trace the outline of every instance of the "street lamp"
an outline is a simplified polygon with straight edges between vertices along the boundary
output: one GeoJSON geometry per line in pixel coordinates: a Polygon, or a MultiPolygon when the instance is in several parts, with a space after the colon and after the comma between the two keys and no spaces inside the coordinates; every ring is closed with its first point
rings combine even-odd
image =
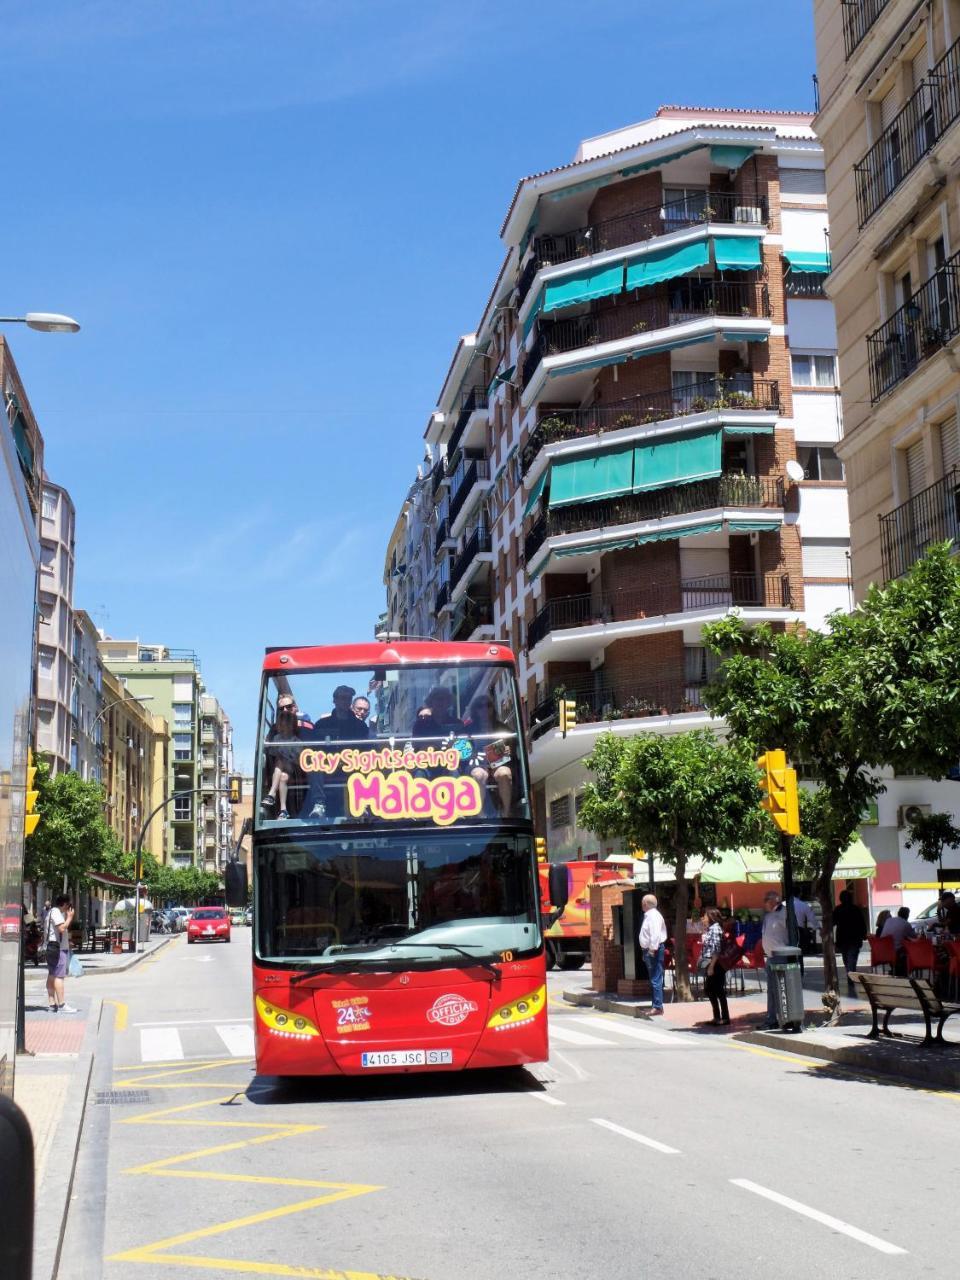
{"type": "Polygon", "coordinates": [[[147,701],[154,700],[154,695],[129,695],[129,699],[126,697],[114,700],[114,701],[105,705],[91,723],[91,732],[106,713],[116,706],[125,704],[129,700],[141,703],[147,701]]]}
{"type": "Polygon", "coordinates": [[[56,313],[30,312],[22,317],[0,317],[0,324],[13,323],[24,323],[32,329],[42,332],[61,332],[74,333],[80,330],[80,324],[71,317],[56,313]]]}

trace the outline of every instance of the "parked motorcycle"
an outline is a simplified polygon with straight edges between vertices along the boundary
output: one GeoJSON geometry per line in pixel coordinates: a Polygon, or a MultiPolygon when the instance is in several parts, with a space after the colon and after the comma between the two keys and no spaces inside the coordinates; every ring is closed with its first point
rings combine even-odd
{"type": "Polygon", "coordinates": [[[41,964],[40,950],[41,932],[39,924],[34,921],[26,925],[24,937],[24,962],[32,962],[36,968],[41,964]]]}

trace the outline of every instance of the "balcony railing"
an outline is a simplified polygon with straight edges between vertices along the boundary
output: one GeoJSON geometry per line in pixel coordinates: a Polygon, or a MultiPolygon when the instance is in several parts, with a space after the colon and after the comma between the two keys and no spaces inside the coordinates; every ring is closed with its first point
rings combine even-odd
{"type": "Polygon", "coordinates": [[[476,410],[487,408],[488,398],[486,388],[475,387],[461,394],[459,411],[454,428],[447,446],[448,456],[453,456],[459,444],[472,413],[476,410]]]}
{"type": "Polygon", "coordinates": [[[452,590],[459,582],[471,564],[478,555],[490,552],[492,547],[491,536],[488,530],[482,527],[477,527],[467,533],[462,549],[455,558],[452,566],[450,584],[452,590]]]}
{"type": "Polygon", "coordinates": [[[450,582],[443,582],[437,591],[435,605],[436,612],[439,613],[448,604],[450,596],[450,582]]]}
{"type": "Polygon", "coordinates": [[[702,700],[703,680],[685,681],[681,678],[672,681],[607,683],[602,676],[596,684],[596,676],[584,675],[569,677],[563,683],[559,681],[548,691],[538,687],[538,701],[530,720],[530,737],[535,739],[557,727],[558,720],[557,703],[560,696],[575,700],[577,707],[577,724],[611,722],[616,720],[696,712],[704,709],[702,700]]]}
{"type": "Polygon", "coordinates": [[[521,470],[525,474],[541,450],[548,444],[590,436],[603,432],[643,425],[710,410],[763,410],[780,413],[779,385],[777,381],[755,379],[747,372],[728,376],[709,377],[688,385],[663,389],[619,401],[586,408],[553,408],[545,410],[521,453],[521,470]]]}
{"type": "Polygon", "coordinates": [[[737,225],[743,224],[760,226],[767,222],[767,201],[762,198],[739,196],[734,193],[703,192],[690,194],[686,198],[634,211],[614,218],[583,226],[566,233],[540,235],[534,240],[534,259],[539,269],[638,243],[695,225],[710,223],[737,225]]]}
{"type": "Polygon", "coordinates": [[[862,228],[960,115],[960,41],[957,41],[929,73],[863,158],[855,167],[859,223],[862,228]]]}
{"type": "Polygon", "coordinates": [[[925,360],[936,353],[960,332],[960,252],[949,259],[878,329],[867,337],[872,398],[875,402],[909,376],[925,360]]]}
{"type": "Polygon", "coordinates": [[[674,581],[670,583],[649,583],[635,590],[561,597],[548,602],[531,621],[528,630],[528,647],[532,647],[552,632],[585,626],[637,620],[711,608],[729,607],[786,609],[792,607],[789,580],[787,574],[775,573],[764,576],[746,573],[734,573],[674,581]]]}
{"type": "Polygon", "coordinates": [[[889,0],[842,0],[843,25],[845,54],[848,60],[883,11],[889,0]]]}
{"type": "Polygon", "coordinates": [[[439,524],[436,531],[434,542],[434,553],[438,555],[444,543],[450,538],[449,530],[449,519],[443,519],[439,524]]]}
{"type": "Polygon", "coordinates": [[[470,601],[464,608],[456,613],[451,626],[451,640],[455,642],[465,640],[480,626],[490,626],[493,622],[493,610],[492,603],[488,601],[470,601]]]}
{"type": "Polygon", "coordinates": [[[588,313],[553,321],[537,320],[537,338],[523,365],[521,382],[524,389],[544,356],[563,353],[653,330],[663,329],[708,315],[766,317],[770,315],[769,296],[766,285],[757,280],[735,282],[707,279],[700,281],[687,280],[672,283],[667,297],[654,296],[588,313]]]}
{"type": "Polygon", "coordinates": [[[454,486],[450,502],[449,519],[452,526],[474,486],[479,482],[490,478],[489,460],[483,459],[475,459],[469,461],[463,470],[459,481],[455,478],[453,482],[454,486]]]}
{"type": "Polygon", "coordinates": [[[729,474],[719,477],[644,493],[557,508],[542,515],[527,533],[524,545],[526,559],[528,563],[546,539],[554,536],[652,520],[730,506],[735,507],[782,508],[784,499],[783,480],[777,476],[758,477],[729,474]]]}
{"type": "Polygon", "coordinates": [[[955,469],[888,514],[880,517],[881,545],[884,575],[887,581],[902,576],[933,544],[951,539],[960,544],[960,471],[955,469]]]}
{"type": "Polygon", "coordinates": [[[824,287],[825,275],[821,273],[789,270],[784,277],[784,290],[787,298],[804,299],[819,299],[827,297],[824,287]]]}

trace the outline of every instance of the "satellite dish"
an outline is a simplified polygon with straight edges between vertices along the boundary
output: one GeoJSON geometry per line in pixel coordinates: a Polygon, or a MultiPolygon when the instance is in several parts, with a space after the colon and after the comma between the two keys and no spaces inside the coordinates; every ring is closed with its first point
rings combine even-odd
{"type": "Polygon", "coordinates": [[[803,468],[796,460],[791,460],[786,463],[785,469],[788,477],[795,482],[801,482],[805,477],[805,473],[803,468]]]}

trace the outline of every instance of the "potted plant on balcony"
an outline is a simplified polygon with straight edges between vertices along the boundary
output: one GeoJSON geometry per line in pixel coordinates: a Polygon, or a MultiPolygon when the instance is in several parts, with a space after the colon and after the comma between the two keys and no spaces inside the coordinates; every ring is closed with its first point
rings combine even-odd
{"type": "Polygon", "coordinates": [[[636,425],[636,416],[631,413],[621,413],[614,421],[614,427],[621,429],[636,425]]]}
{"type": "Polygon", "coordinates": [[[558,415],[551,415],[542,419],[538,425],[538,429],[545,443],[551,443],[568,438],[572,430],[571,424],[558,415]]]}
{"type": "Polygon", "coordinates": [[[646,331],[648,327],[648,322],[644,320],[639,320],[631,328],[631,334],[638,334],[646,331]]]}

